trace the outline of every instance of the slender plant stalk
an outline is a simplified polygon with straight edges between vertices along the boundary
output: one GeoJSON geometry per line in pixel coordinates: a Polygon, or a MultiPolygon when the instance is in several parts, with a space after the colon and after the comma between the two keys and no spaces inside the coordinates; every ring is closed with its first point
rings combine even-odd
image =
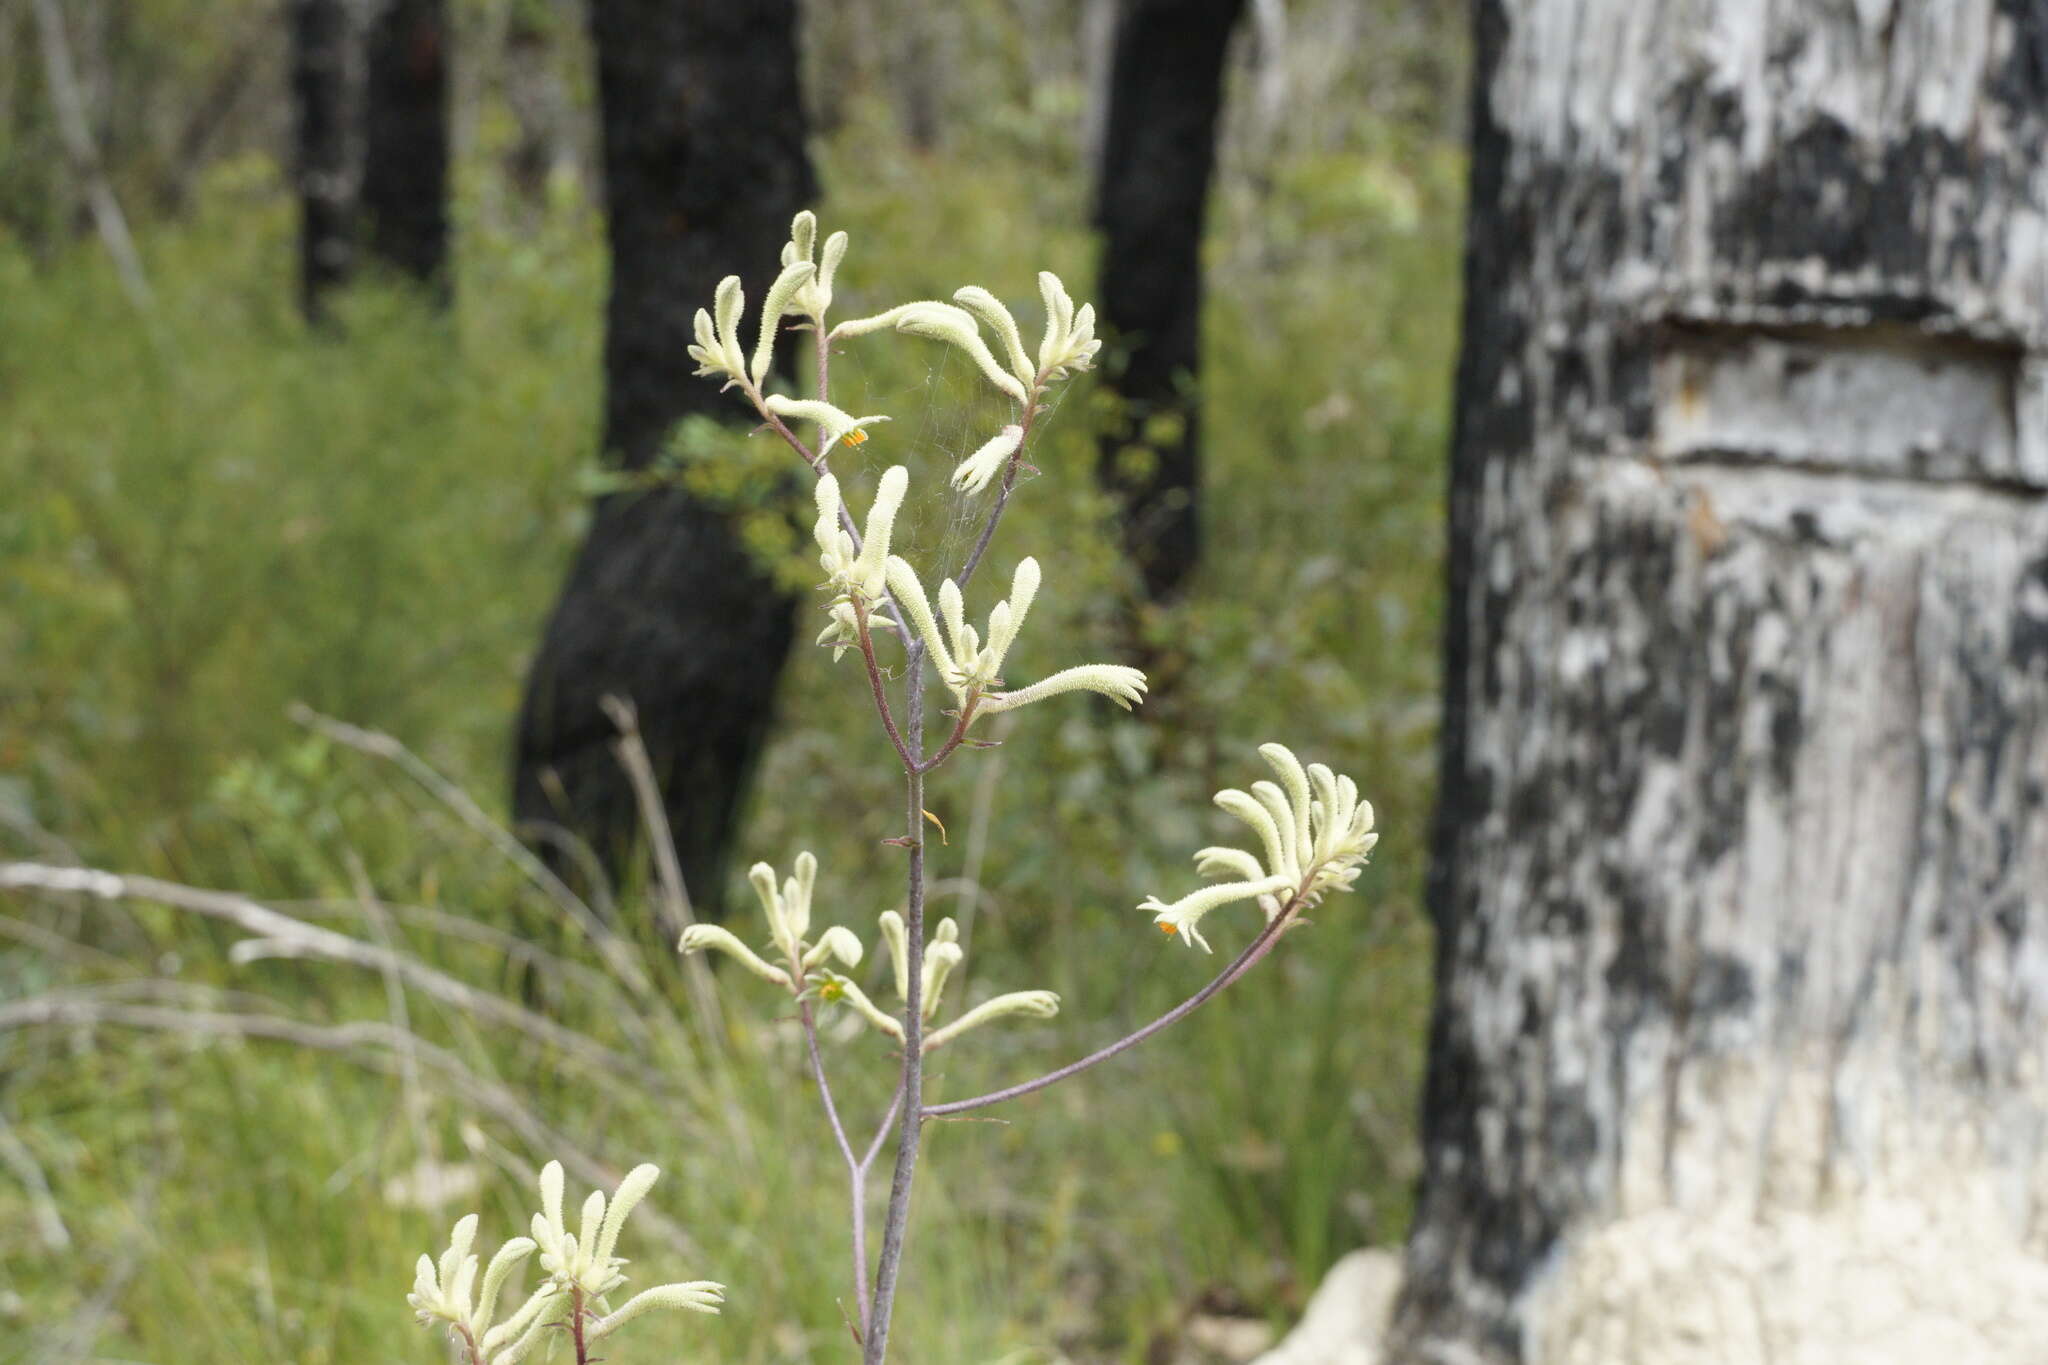
{"type": "Polygon", "coordinates": [[[824,1109],[836,1143],[847,1168],[850,1186],[851,1235],[856,1311],[862,1315],[864,1332],[867,1300],[865,1233],[865,1168],[854,1154],[832,1094],[818,1041],[813,1009],[810,1001],[804,999],[798,1007],[810,1059],[824,1109]]]}
{"type": "Polygon", "coordinates": [[[928,1119],[960,1114],[1031,1094],[1091,1068],[1123,1052],[1180,1021],[1244,975],[1264,957],[1295,918],[1301,899],[1299,890],[1258,936],[1213,980],[1181,1004],[1136,1031],[1084,1057],[1034,1079],[971,1098],[926,1107],[922,1112],[928,1119]]]}
{"type": "MultiPolygon", "coordinates": [[[[826,1075],[810,1001],[799,1004],[810,1060],[831,1131],[849,1173],[852,1251],[864,1365],[881,1365],[885,1358],[907,1234],[908,1215],[924,1121],[1029,1093],[1106,1060],[1184,1017],[1256,964],[1285,928],[1302,898],[1299,890],[1256,941],[1204,989],[1165,1016],[1103,1050],[1035,1081],[971,1100],[930,1107],[923,1104],[923,1021],[925,926],[925,778],[966,742],[978,697],[969,693],[947,738],[927,756],[924,737],[925,649],[891,594],[881,602],[899,631],[905,653],[903,717],[899,725],[875,648],[868,605],[855,597],[856,635],[872,700],[905,777],[905,827],[898,840],[908,851],[902,1067],[895,1097],[864,1157],[855,1158],[826,1075]],[[893,1123],[899,1139],[871,1297],[867,1285],[865,1194],[867,1174],[883,1148],[893,1123]]],[[[1048,378],[1041,372],[1030,382],[1019,416],[1020,435],[982,529],[954,580],[964,590],[988,551],[1016,484],[1048,378]]],[[[829,471],[823,453],[807,447],[744,376],[734,376],[762,419],[820,477],[829,471]]],[[[816,398],[830,402],[830,335],[823,316],[814,317],[816,398]]],[[[839,519],[857,549],[862,538],[849,509],[842,504],[839,519]]],[[[802,964],[791,964],[800,980],[802,964]]]]}
{"type": "MultiPolygon", "coordinates": [[[[904,1037],[904,1056],[899,1093],[903,1106],[895,1166],[884,1224],[872,1302],[864,1314],[863,1365],[883,1365],[900,1272],[925,1110],[922,1101],[923,1057],[922,1042],[925,860],[923,779],[960,745],[972,720],[973,698],[967,700],[950,738],[927,760],[923,747],[924,652],[921,641],[896,616],[906,649],[906,723],[899,732],[887,703],[864,612],[857,612],[860,641],[878,711],[903,764],[906,778],[906,841],[909,849],[904,1037]]],[[[955,582],[964,588],[991,543],[1016,480],[1044,384],[1042,375],[1031,387],[1020,418],[1021,436],[1008,464],[1001,489],[975,545],[955,582]]]]}
{"type": "Polygon", "coordinates": [[[976,570],[991,542],[1011,496],[1038,411],[1038,401],[1045,391],[1046,379],[1041,373],[1033,383],[1024,406],[1020,422],[1021,433],[1016,450],[1011,454],[998,495],[980,535],[956,579],[957,584],[963,590],[976,570]]]}
{"type": "MultiPolygon", "coordinates": [[[[899,730],[890,707],[875,651],[866,607],[856,603],[855,616],[859,645],[875,706],[890,741],[906,770],[916,777],[928,770],[913,754],[903,735],[899,730]]],[[[909,837],[917,838],[920,830],[913,824],[909,837]]]]}
{"type": "MultiPolygon", "coordinates": [[[[629,699],[606,694],[600,705],[620,733],[613,743],[614,753],[628,777],[653,853],[661,899],[657,902],[663,935],[672,942],[697,921],[681,869],[664,802],[637,721],[637,709],[629,699]]],[[[708,1049],[723,1051],[726,1038],[716,985],[702,958],[687,955],[683,960],[686,988],[708,1049]]]]}
{"type": "Polygon", "coordinates": [[[902,1084],[903,1107],[897,1155],[883,1231],[873,1298],[863,1342],[863,1365],[880,1365],[884,1358],[904,1248],[910,1197],[919,1153],[922,1118],[922,1017],[924,921],[924,890],[923,771],[920,762],[923,685],[922,657],[910,640],[913,656],[908,681],[910,721],[906,774],[906,836],[909,842],[906,974],[902,1084]]]}

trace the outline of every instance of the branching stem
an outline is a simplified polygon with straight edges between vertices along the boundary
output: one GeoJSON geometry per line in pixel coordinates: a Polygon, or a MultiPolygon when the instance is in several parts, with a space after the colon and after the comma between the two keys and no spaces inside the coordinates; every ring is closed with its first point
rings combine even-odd
{"type": "Polygon", "coordinates": [[[925,1107],[922,1112],[925,1118],[942,1118],[976,1110],[1036,1092],[1093,1067],[1133,1047],[1181,1020],[1247,973],[1269,952],[1280,936],[1294,920],[1303,896],[1299,890],[1246,949],[1207,985],[1173,1009],[1134,1032],[1082,1058],[1032,1080],[967,1099],[925,1107]]]}
{"type": "Polygon", "coordinates": [[[1046,388],[1046,378],[1041,372],[1031,385],[1020,420],[1021,433],[1016,450],[1011,453],[997,498],[979,537],[956,579],[957,585],[964,591],[990,544],[1012,493],[1038,411],[1038,403],[1046,388]]]}
{"type": "Polygon", "coordinates": [[[813,1072],[817,1082],[822,1104],[835,1140],[847,1169],[850,1187],[850,1209],[855,1298],[864,1333],[867,1301],[867,1265],[865,1241],[865,1164],[855,1156],[833,1097],[822,1058],[811,1001],[805,1000],[798,1005],[813,1072]]]}
{"type": "MultiPolygon", "coordinates": [[[[856,600],[854,608],[860,650],[874,701],[886,732],[906,770],[914,776],[921,776],[923,769],[899,731],[888,701],[875,652],[865,604],[856,600]]],[[[914,825],[909,835],[915,839],[920,831],[914,825]]]]}
{"type": "MultiPolygon", "coordinates": [[[[885,1357],[892,1310],[902,1262],[910,1197],[919,1153],[922,1105],[922,1019],[924,916],[923,774],[914,748],[906,757],[906,836],[909,841],[908,901],[906,919],[907,938],[904,1028],[901,1094],[903,1103],[896,1160],[878,1264],[874,1294],[863,1342],[863,1365],[881,1365],[885,1357]]],[[[911,714],[915,718],[921,710],[922,669],[911,674],[911,714]]]]}

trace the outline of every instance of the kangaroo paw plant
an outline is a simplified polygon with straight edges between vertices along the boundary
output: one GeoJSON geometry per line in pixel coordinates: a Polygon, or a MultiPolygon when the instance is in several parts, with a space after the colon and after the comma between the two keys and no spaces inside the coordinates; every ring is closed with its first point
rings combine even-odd
{"type": "Polygon", "coordinates": [[[413,1291],[407,1296],[422,1325],[444,1324],[457,1361],[465,1365],[513,1365],[560,1335],[572,1342],[578,1363],[589,1361],[589,1348],[648,1310],[663,1308],[717,1314],[725,1287],[710,1281],[668,1284],[645,1289],[612,1308],[609,1300],[625,1285],[624,1260],[613,1254],[626,1218],[658,1179],[658,1168],[643,1164],[627,1174],[608,1202],[602,1191],[593,1191],[583,1205],[577,1232],[569,1233],[563,1215],[563,1170],[551,1161],[540,1174],[542,1209],[532,1217],[532,1238],[519,1237],[500,1246],[477,1281],[478,1257],[471,1252],[478,1228],[477,1214],[458,1220],[439,1262],[424,1253],[418,1260],[413,1291]],[[517,1309],[498,1322],[495,1315],[507,1280],[537,1250],[545,1277],[517,1309]]]}
{"type": "MultiPolygon", "coordinates": [[[[1209,952],[1202,925],[1212,910],[1253,901],[1264,919],[1224,969],[1176,1008],[1095,1052],[1031,1079],[980,1096],[929,1103],[924,1087],[926,1057],[990,1022],[1052,1017],[1061,1003],[1051,991],[1023,989],[999,995],[941,1023],[944,984],[964,956],[953,920],[926,925],[925,780],[972,740],[981,718],[1077,693],[1093,693],[1127,709],[1144,701],[1145,674],[1117,663],[1082,663],[1018,684],[1004,667],[1043,585],[1037,559],[1021,559],[1005,596],[970,625],[968,590],[1004,516],[1050,393],[1073,373],[1090,368],[1099,349],[1092,306],[1076,306],[1056,275],[1038,275],[1044,329],[1034,354],[1009,308],[989,290],[968,286],[949,301],[919,300],[834,325],[828,316],[848,237],[839,231],[819,245],[814,215],[799,213],[754,326],[751,351],[741,345],[746,302],[739,278],[727,277],[695,320],[697,375],[723,382],[814,472],[825,623],[818,644],[860,656],[863,681],[903,776],[903,834],[888,841],[906,862],[903,909],[882,912],[875,929],[890,958],[897,1001],[885,1009],[840,971],[864,960],[862,936],[845,924],[813,925],[819,866],[810,852],[799,853],[786,880],[765,862],[751,869],[767,930],[758,948],[728,928],[697,924],[682,934],[681,952],[720,951],[794,1002],[826,1121],[848,1172],[855,1330],[866,1365],[885,1360],[925,1122],[1014,1100],[1086,1070],[1171,1026],[1257,966],[1306,910],[1351,887],[1377,839],[1372,809],[1352,780],[1273,743],[1259,749],[1279,779],[1217,794],[1216,804],[1249,826],[1260,849],[1202,848],[1195,869],[1215,883],[1169,902],[1148,896],[1140,906],[1165,934],[1209,952]],[[1010,408],[1009,419],[952,470],[938,496],[986,496],[984,517],[963,561],[929,593],[932,574],[893,552],[892,534],[912,480],[902,464],[882,471],[863,520],[848,506],[840,475],[886,414],[855,416],[832,402],[829,364],[837,346],[888,331],[957,347],[1010,408]],[[825,1007],[849,1010],[902,1061],[895,1096],[871,1140],[858,1152],[836,1107],[818,1043],[818,1012],[825,1007]],[[784,326],[809,330],[815,343],[815,394],[801,399],[766,388],[776,341],[784,326]],[[870,1257],[865,1198],[872,1168],[894,1137],[894,1168],[878,1251],[870,1257]],[[951,725],[926,736],[927,691],[934,678],[950,703],[951,725]]],[[[411,1301],[425,1323],[445,1323],[460,1360],[478,1365],[517,1361],[539,1341],[566,1336],[578,1352],[655,1306],[717,1312],[723,1288],[710,1282],[660,1286],[608,1307],[622,1281],[613,1252],[619,1224],[655,1178],[647,1165],[628,1175],[609,1205],[594,1193],[575,1236],[561,1222],[561,1168],[548,1166],[532,1237],[507,1243],[491,1260],[476,1291],[475,1217],[463,1219],[438,1265],[423,1256],[411,1301]],[[494,1316],[506,1277],[537,1248],[546,1280],[501,1323],[494,1316]]]]}

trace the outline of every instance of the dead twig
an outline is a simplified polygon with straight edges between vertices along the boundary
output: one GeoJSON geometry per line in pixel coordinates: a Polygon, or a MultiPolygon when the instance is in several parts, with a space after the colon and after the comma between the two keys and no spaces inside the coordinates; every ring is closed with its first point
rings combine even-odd
{"type": "MultiPolygon", "coordinates": [[[[658,903],[661,933],[668,942],[677,942],[685,930],[696,922],[675,849],[673,837],[655,775],[637,724],[637,712],[630,700],[607,694],[601,705],[620,733],[612,748],[631,784],[653,855],[662,896],[658,903]]],[[[724,1041],[723,1017],[715,983],[701,955],[694,954],[683,957],[685,984],[708,1047],[722,1049],[724,1041]]]]}
{"type": "Polygon", "coordinates": [[[287,710],[291,719],[349,748],[390,761],[402,769],[539,887],[584,933],[598,949],[607,966],[638,995],[653,996],[651,984],[630,951],[577,894],[503,826],[491,818],[462,788],[447,778],[393,736],[351,725],[296,703],[287,710]]]}
{"type": "Polygon", "coordinates": [[[73,172],[83,183],[95,226],[112,259],[123,288],[138,311],[149,311],[154,298],[130,232],[92,139],[90,123],[72,63],[58,0],[34,0],[45,75],[60,140],[73,172]]]}

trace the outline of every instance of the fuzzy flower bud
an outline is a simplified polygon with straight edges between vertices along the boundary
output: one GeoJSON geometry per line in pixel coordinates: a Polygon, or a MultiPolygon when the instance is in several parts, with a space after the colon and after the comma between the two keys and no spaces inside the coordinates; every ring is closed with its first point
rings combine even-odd
{"type": "Polygon", "coordinates": [[[1024,431],[1020,425],[1012,424],[1007,426],[958,465],[952,479],[953,487],[971,496],[980,492],[993,480],[1021,445],[1024,431]]]}
{"type": "Polygon", "coordinates": [[[976,286],[967,286],[956,291],[953,299],[990,327],[1004,347],[1011,373],[1027,388],[1035,381],[1036,375],[1025,349],[1020,331],[1010,310],[986,290],[976,286]]]}
{"type": "Polygon", "coordinates": [[[1102,343],[1094,337],[1094,311],[1092,305],[1085,305],[1076,313],[1073,302],[1059,278],[1050,272],[1040,272],[1039,280],[1047,321],[1038,356],[1040,377],[1047,382],[1063,378],[1068,371],[1079,371],[1089,369],[1102,343]]]}
{"type": "Polygon", "coordinates": [[[719,951],[733,958],[749,971],[785,989],[791,986],[791,979],[784,970],[765,961],[728,930],[716,925],[696,924],[685,929],[678,943],[679,951],[684,954],[710,950],[719,951]]]}
{"type": "Polygon", "coordinates": [[[1028,557],[1020,563],[1013,578],[1011,596],[990,614],[986,647],[979,633],[966,623],[962,598],[957,585],[948,579],[940,587],[940,604],[945,634],[913,569],[899,557],[888,561],[887,584],[912,625],[922,637],[943,681],[963,708],[973,701],[977,715],[1011,710],[1075,690],[1094,691],[1128,709],[1142,699],[1147,685],[1142,671],[1119,665],[1096,664],[1070,668],[1020,690],[1003,692],[1000,670],[1034,601],[1041,581],[1037,560],[1028,557]]]}
{"type": "MultiPolygon", "coordinates": [[[[826,239],[816,272],[794,292],[784,310],[784,314],[808,318],[815,322],[822,320],[832,302],[834,277],[848,245],[847,234],[840,230],[826,239]]],[[[782,248],[781,262],[785,267],[812,260],[817,227],[815,215],[806,210],[797,214],[792,222],[790,241],[782,248]]]]}
{"type": "Polygon", "coordinates": [[[738,323],[745,303],[740,278],[732,274],[722,279],[715,293],[713,313],[699,309],[694,320],[695,344],[687,347],[687,354],[699,364],[697,375],[701,377],[727,376],[728,385],[742,381],[746,375],[745,361],[738,340],[738,323]]]}
{"type": "Polygon", "coordinates": [[[827,927],[814,941],[810,938],[818,865],[814,854],[804,850],[794,859],[792,875],[779,882],[774,868],[764,862],[753,865],[748,875],[768,925],[770,946],[781,964],[765,961],[725,928],[713,925],[694,925],[684,931],[679,946],[684,953],[712,948],[728,954],[756,975],[800,995],[806,975],[832,957],[851,967],[860,963],[864,951],[858,938],[842,926],[827,927]]]}
{"type": "Polygon", "coordinates": [[[773,349],[781,321],[798,290],[814,276],[817,267],[809,261],[804,260],[785,265],[771,285],[763,304],[757,343],[752,360],[751,377],[756,389],[764,382],[773,357],[773,349]]]}
{"type": "Polygon", "coordinates": [[[826,930],[804,956],[801,962],[806,970],[812,969],[830,958],[835,958],[848,967],[857,967],[864,957],[864,948],[857,936],[850,930],[842,926],[832,926],[826,930]]]}
{"type": "Polygon", "coordinates": [[[885,471],[878,484],[859,550],[841,523],[841,493],[837,478],[828,474],[819,479],[814,491],[819,515],[814,527],[814,537],[821,550],[820,562],[828,576],[827,588],[846,598],[857,596],[867,602],[879,599],[886,590],[889,551],[895,520],[907,490],[907,469],[899,464],[885,471]]]}
{"type": "Polygon", "coordinates": [[[955,1021],[925,1036],[925,1049],[929,1051],[942,1046],[964,1033],[1000,1018],[1011,1016],[1021,1016],[1044,1019],[1056,1016],[1059,1006],[1059,997],[1051,991],[1033,990],[999,995],[970,1010],[955,1021]]]}
{"type": "Polygon", "coordinates": [[[481,1296],[471,1293],[477,1284],[477,1259],[470,1253],[478,1230],[475,1213],[460,1221],[439,1263],[421,1256],[409,1300],[425,1325],[444,1321],[463,1360],[483,1365],[512,1365],[539,1347],[549,1332],[582,1313],[585,1342],[607,1335],[653,1308],[684,1308],[698,1312],[718,1312],[726,1288],[708,1279],[644,1289],[617,1312],[607,1312],[606,1295],[625,1283],[617,1236],[661,1173],[653,1166],[635,1166],[608,1199],[597,1190],[585,1200],[580,1225],[571,1235],[561,1215],[561,1161],[541,1168],[541,1211],[532,1218],[532,1236],[506,1241],[482,1275],[481,1296]],[[513,1270],[537,1249],[547,1278],[508,1319],[497,1323],[499,1296],[513,1270]]]}
{"type": "Polygon", "coordinates": [[[1026,384],[999,364],[981,337],[971,314],[950,304],[931,303],[912,306],[895,318],[896,331],[944,342],[960,349],[973,361],[990,383],[1021,405],[1027,401],[1026,384]]]}
{"type": "MultiPolygon", "coordinates": [[[[603,1313],[608,1295],[626,1283],[621,1269],[627,1262],[615,1254],[624,1223],[659,1178],[660,1171],[645,1163],[629,1172],[608,1200],[602,1191],[593,1191],[583,1204],[577,1232],[570,1233],[563,1217],[563,1173],[559,1162],[550,1162],[540,1173],[542,1208],[532,1219],[532,1241],[540,1251],[540,1266],[550,1277],[543,1291],[553,1295],[544,1314],[536,1314],[532,1326],[497,1359],[508,1363],[523,1354],[541,1326],[565,1320],[575,1305],[603,1313]]],[[[607,1334],[650,1309],[663,1307],[715,1313],[723,1300],[724,1287],[712,1281],[656,1286],[637,1295],[623,1307],[586,1325],[585,1341],[607,1334]]]]}

